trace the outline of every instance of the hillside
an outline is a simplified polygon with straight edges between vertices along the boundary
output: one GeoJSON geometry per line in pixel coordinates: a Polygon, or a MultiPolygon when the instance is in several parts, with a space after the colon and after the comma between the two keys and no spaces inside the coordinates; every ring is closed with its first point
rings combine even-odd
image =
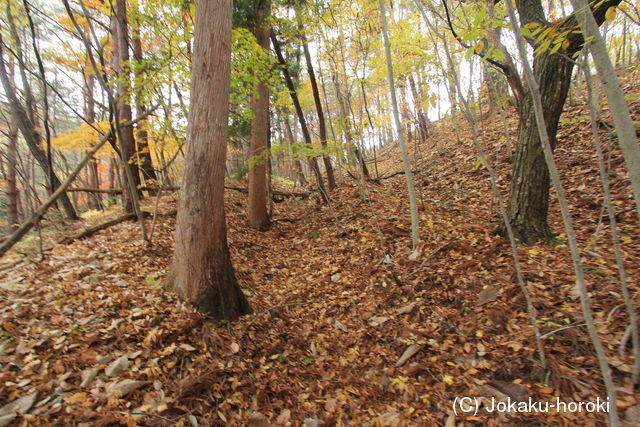
{"type": "MultiPolygon", "coordinates": [[[[368,200],[360,201],[356,180],[344,174],[329,206],[319,206],[314,199],[289,198],[275,205],[273,228],[263,234],[245,226],[245,193],[226,191],[226,207],[230,248],[240,283],[255,312],[230,324],[209,321],[161,288],[171,258],[177,194],[162,197],[151,249],[141,245],[136,223],[124,222],[69,244],[52,244],[43,261],[13,253],[0,273],[0,338],[0,395],[8,402],[20,397],[26,411],[13,422],[40,425],[246,425],[268,425],[331,425],[602,425],[602,415],[579,413],[453,415],[455,397],[532,398],[537,401],[594,401],[605,396],[592,347],[585,330],[557,203],[553,200],[550,219],[557,240],[518,249],[544,337],[549,375],[539,368],[524,299],[516,281],[508,242],[491,234],[499,219],[497,203],[470,139],[468,127],[461,116],[436,124],[426,144],[411,147],[420,206],[422,244],[415,253],[410,250],[408,203],[403,174],[368,184],[368,200]]],[[[627,319],[619,292],[606,215],[596,231],[602,212],[602,195],[587,114],[582,100],[564,112],[556,153],[578,233],[598,328],[613,365],[621,414],[632,426],[640,416],[640,397],[628,380],[632,359],[624,337],[627,319]]],[[[637,302],[640,272],[640,230],[621,156],[610,131],[602,127],[603,143],[610,147],[610,175],[632,292],[637,302]]],[[[502,124],[497,115],[483,115],[480,120],[482,143],[498,169],[502,192],[506,192],[511,167],[504,157],[502,124]]],[[[383,178],[402,169],[397,151],[391,146],[383,150],[380,172],[383,178]]],[[[640,119],[640,77],[636,71],[625,79],[636,119],[640,119]]],[[[514,139],[517,119],[514,114],[507,119],[514,139]]],[[[153,200],[146,200],[145,210],[153,211],[153,200]]]]}

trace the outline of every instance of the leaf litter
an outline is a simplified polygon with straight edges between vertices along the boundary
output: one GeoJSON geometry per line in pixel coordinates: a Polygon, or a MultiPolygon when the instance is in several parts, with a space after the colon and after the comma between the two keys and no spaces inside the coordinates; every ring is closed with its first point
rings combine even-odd
{"type": "MultiPolygon", "coordinates": [[[[437,142],[431,150],[415,151],[423,245],[416,251],[410,250],[409,225],[402,175],[368,186],[368,201],[360,200],[356,182],[345,177],[330,206],[312,210],[315,201],[290,199],[273,207],[277,218],[302,218],[295,222],[277,221],[269,232],[260,233],[245,226],[243,195],[228,190],[226,202],[232,257],[240,283],[255,312],[231,324],[211,322],[160,288],[170,261],[175,220],[169,215],[159,217],[152,249],[140,244],[135,223],[121,223],[87,239],[52,247],[45,260],[19,264],[0,273],[5,284],[0,289],[0,423],[103,425],[394,425],[512,425],[517,423],[603,425],[602,416],[576,413],[454,415],[452,404],[456,397],[473,396],[484,399],[592,401],[605,395],[578,302],[556,201],[552,199],[550,221],[558,241],[518,249],[545,341],[549,372],[539,369],[524,300],[517,285],[507,242],[490,233],[500,214],[470,144],[456,144],[453,126],[469,141],[465,123],[440,122],[431,138],[437,142]]],[[[639,396],[630,383],[631,353],[621,345],[628,320],[620,295],[606,217],[597,228],[602,201],[589,128],[581,105],[567,107],[560,127],[557,157],[574,213],[599,332],[608,350],[618,390],[618,407],[629,423],[638,419],[639,396]]],[[[609,131],[601,134],[610,144],[610,173],[632,294],[637,304],[640,255],[639,229],[623,161],[609,131]]],[[[501,191],[507,192],[510,166],[497,146],[503,139],[499,118],[482,116],[482,141],[499,170],[501,191]]],[[[396,160],[386,160],[381,166],[382,176],[401,169],[396,160]]],[[[175,210],[174,198],[164,197],[162,209],[175,210]]],[[[398,158],[393,148],[384,148],[379,157],[398,158]]],[[[509,116],[510,129],[516,129],[516,116],[509,116]]],[[[640,91],[632,80],[625,88],[640,91]]],[[[640,115],[640,105],[634,103],[633,112],[640,115]]]]}

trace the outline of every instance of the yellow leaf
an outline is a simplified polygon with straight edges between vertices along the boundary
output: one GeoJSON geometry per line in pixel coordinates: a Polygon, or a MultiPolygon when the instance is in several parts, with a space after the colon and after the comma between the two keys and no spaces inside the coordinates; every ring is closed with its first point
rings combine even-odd
{"type": "Polygon", "coordinates": [[[448,385],[452,385],[453,383],[453,377],[449,375],[444,375],[443,378],[443,382],[448,385]]]}
{"type": "Polygon", "coordinates": [[[605,17],[607,21],[612,22],[614,21],[617,13],[617,7],[615,6],[611,6],[613,7],[609,7],[605,14],[605,17]]]}

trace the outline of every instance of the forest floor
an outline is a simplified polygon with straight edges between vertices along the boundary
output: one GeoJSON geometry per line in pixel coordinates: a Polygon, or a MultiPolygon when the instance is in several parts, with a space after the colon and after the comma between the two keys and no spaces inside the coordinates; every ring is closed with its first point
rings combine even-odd
{"type": "MultiPolygon", "coordinates": [[[[548,370],[540,368],[524,299],[516,281],[508,241],[490,234],[499,219],[498,208],[462,118],[440,122],[427,142],[412,149],[419,198],[422,244],[416,252],[410,249],[408,204],[403,174],[368,185],[366,201],[360,200],[356,181],[344,176],[330,206],[319,207],[316,201],[291,198],[274,205],[274,226],[265,233],[247,228],[244,214],[246,195],[231,190],[226,193],[229,242],[239,281],[255,312],[230,324],[210,322],[161,288],[171,258],[177,196],[163,196],[152,247],[142,245],[136,222],[125,222],[70,244],[47,244],[44,261],[34,257],[8,268],[25,257],[15,253],[5,258],[0,277],[0,407],[14,401],[21,414],[14,418],[0,409],[0,421],[45,425],[244,425],[256,411],[248,425],[322,425],[481,425],[604,425],[602,414],[558,412],[519,414],[473,413],[454,415],[454,398],[472,396],[488,404],[490,400],[593,401],[606,398],[594,354],[584,324],[557,202],[553,200],[550,217],[557,240],[518,249],[544,340],[548,370]],[[415,349],[406,362],[402,356],[415,349]]],[[[630,384],[630,345],[620,347],[629,320],[622,304],[606,214],[598,227],[603,201],[587,114],[582,103],[567,107],[560,126],[557,159],[571,204],[599,332],[613,367],[621,416],[632,426],[640,417],[640,396],[630,384]]],[[[640,231],[622,158],[609,130],[602,128],[603,141],[610,149],[610,178],[626,260],[627,274],[635,301],[640,299],[640,231]]],[[[498,169],[501,189],[506,193],[511,165],[505,160],[504,135],[498,114],[480,120],[482,143],[498,169]]],[[[397,151],[382,149],[380,171],[383,177],[402,169],[397,151]]],[[[640,79],[636,72],[625,84],[636,117],[640,119],[640,79]]],[[[516,115],[507,118],[511,136],[515,139],[516,115]]],[[[146,210],[152,210],[154,200],[146,200],[146,210]]]]}

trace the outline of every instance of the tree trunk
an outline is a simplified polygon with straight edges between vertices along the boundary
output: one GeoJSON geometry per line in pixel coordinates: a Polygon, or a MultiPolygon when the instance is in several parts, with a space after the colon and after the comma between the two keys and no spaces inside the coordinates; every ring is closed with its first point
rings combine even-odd
{"type": "MultiPolygon", "coordinates": [[[[313,95],[318,117],[319,125],[320,142],[323,147],[327,148],[327,134],[324,113],[313,66],[311,57],[306,38],[303,32],[303,47],[305,59],[307,65],[307,69],[310,80],[313,95]]],[[[328,187],[330,191],[336,188],[336,183],[330,156],[326,152],[323,156],[323,160],[327,174],[328,187]]],[[[300,25],[300,31],[304,31],[302,25],[300,25]]]]}
{"type": "MultiPolygon", "coordinates": [[[[85,72],[86,85],[85,100],[85,120],[89,123],[95,123],[95,102],[94,95],[95,77],[91,71],[87,70],[85,72]]],[[[89,186],[95,188],[100,188],[100,183],[98,171],[98,159],[92,157],[87,166],[89,186]]],[[[98,193],[89,195],[88,205],[90,209],[102,209],[102,198],[101,194],[98,193]]]]}
{"type": "Polygon", "coordinates": [[[191,303],[199,310],[220,319],[232,320],[251,311],[249,305],[236,280],[227,243],[226,226],[224,207],[224,170],[228,132],[232,15],[232,0],[196,0],[196,17],[191,89],[191,107],[189,112],[188,141],[186,152],[184,177],[180,194],[180,207],[177,215],[175,247],[171,272],[165,284],[166,288],[175,291],[183,299],[191,303]]]}
{"type": "MultiPolygon", "coordinates": [[[[269,228],[270,222],[268,210],[267,159],[264,155],[271,156],[267,150],[269,134],[269,91],[267,83],[262,77],[256,73],[253,78],[257,80],[257,91],[253,96],[251,101],[253,114],[251,125],[251,130],[249,154],[248,215],[248,220],[250,227],[264,232],[269,228]]],[[[253,32],[259,46],[268,51],[270,47],[270,28],[268,20],[270,15],[270,0],[261,0],[258,8],[255,25],[253,32]]]]}
{"type": "MultiPolygon", "coordinates": [[[[137,153],[139,157],[140,167],[146,187],[159,184],[156,172],[154,168],[149,144],[148,133],[145,127],[146,121],[137,124],[136,128],[137,130],[136,135],[137,153]]],[[[143,56],[142,42],[140,32],[139,21],[132,28],[132,45],[134,57],[137,64],[136,69],[136,82],[139,82],[143,77],[144,72],[141,67],[143,56]]],[[[143,97],[143,89],[139,83],[136,88],[136,115],[140,116],[144,114],[146,110],[146,106],[143,97]]],[[[149,194],[156,195],[152,190],[149,194]]]]}
{"type": "MultiPolygon", "coordinates": [[[[520,112],[517,144],[511,181],[508,210],[509,218],[516,237],[526,244],[532,244],[541,239],[548,238],[552,235],[547,222],[550,179],[538,133],[533,109],[531,93],[527,90],[519,108],[520,112]]],[[[571,81],[573,62],[566,60],[562,55],[542,53],[534,61],[534,74],[539,83],[545,115],[545,121],[552,148],[555,149],[558,124],[571,81]]]]}
{"type": "MultiPolygon", "coordinates": [[[[117,112],[116,116],[120,122],[132,120],[132,110],[127,98],[130,94],[129,71],[124,68],[129,62],[128,30],[126,6],[126,0],[116,0],[116,13],[113,19],[112,27],[113,47],[113,66],[119,77],[116,87],[115,97],[117,101],[116,108],[117,112]]],[[[120,131],[118,137],[120,138],[122,169],[122,188],[130,188],[126,162],[128,165],[135,188],[141,185],[139,169],[135,156],[135,145],[133,125],[120,125],[120,131]]],[[[129,213],[134,211],[134,203],[133,196],[130,191],[124,191],[123,196],[124,211],[129,213]]]]}
{"type": "MultiPolygon", "coordinates": [[[[10,109],[14,122],[22,134],[31,153],[42,169],[46,177],[50,177],[52,186],[51,191],[55,191],[60,186],[60,182],[54,171],[51,169],[45,152],[41,147],[42,136],[32,120],[31,119],[31,112],[26,109],[18,99],[12,79],[8,76],[4,60],[3,41],[0,34],[0,79],[9,104],[10,109]]],[[[72,220],[77,220],[78,217],[74,208],[66,194],[63,194],[59,201],[67,217],[72,220]]],[[[23,83],[28,85],[28,82],[24,78],[23,83]]],[[[30,93],[30,87],[26,91],[30,93]]],[[[21,63],[17,65],[21,68],[21,63]]]]}
{"type": "Polygon", "coordinates": [[[419,243],[419,219],[416,194],[408,151],[405,141],[396,96],[395,86],[390,44],[387,29],[386,13],[384,0],[378,0],[380,9],[382,31],[384,44],[387,69],[387,75],[390,92],[394,121],[396,126],[407,186],[410,205],[412,246],[415,250],[419,243]]]}
{"type": "Polygon", "coordinates": [[[614,122],[618,141],[628,170],[636,206],[636,213],[640,216],[640,149],[638,145],[637,134],[620,81],[611,62],[604,40],[598,29],[598,25],[589,11],[585,9],[587,5],[585,0],[571,0],[580,16],[580,23],[587,36],[592,39],[589,48],[605,92],[614,122]]]}
{"type": "MultiPolygon", "coordinates": [[[[536,125],[531,92],[527,91],[521,101],[517,144],[511,180],[508,207],[508,216],[516,238],[527,244],[532,244],[541,239],[552,236],[548,223],[549,192],[550,178],[536,125]]],[[[558,124],[570,86],[573,67],[573,62],[565,57],[570,57],[581,49],[584,41],[582,34],[573,33],[568,36],[569,46],[552,55],[548,49],[536,55],[533,67],[533,73],[538,83],[543,105],[544,117],[552,149],[555,149],[558,124]]],[[[548,26],[540,1],[517,0],[518,11],[522,26],[535,21],[548,26]]],[[[610,0],[603,3],[599,1],[591,4],[601,4],[594,12],[599,26],[604,21],[606,9],[618,4],[621,0],[610,0]]],[[[566,28],[574,28],[578,23],[574,15],[570,15],[560,25],[559,32],[566,28]]],[[[506,232],[504,225],[498,227],[498,232],[504,236],[506,232]]]]}
{"type": "Polygon", "coordinates": [[[6,179],[7,183],[6,195],[7,199],[7,222],[11,231],[15,230],[20,222],[19,215],[19,208],[20,194],[18,189],[16,176],[17,156],[18,128],[8,118],[8,136],[7,159],[6,179]]]}
{"type": "MultiPolygon", "coordinates": [[[[291,153],[291,161],[294,166],[296,173],[297,178],[301,185],[307,185],[307,181],[304,175],[303,169],[299,159],[295,158],[295,154],[292,148],[291,153]]],[[[285,136],[288,141],[290,146],[295,142],[294,140],[290,122],[288,117],[282,114],[282,119],[284,122],[284,126],[285,136]]]]}
{"type": "MultiPolygon", "coordinates": [[[[280,64],[285,81],[297,114],[303,136],[306,144],[312,146],[311,138],[302,109],[298,99],[297,94],[287,67],[286,62],[282,53],[278,42],[274,34],[271,34],[271,38],[276,55],[280,64]]],[[[321,173],[315,157],[311,157],[309,160],[310,166],[315,176],[322,202],[327,204],[330,200],[323,183],[321,173]]]]}

